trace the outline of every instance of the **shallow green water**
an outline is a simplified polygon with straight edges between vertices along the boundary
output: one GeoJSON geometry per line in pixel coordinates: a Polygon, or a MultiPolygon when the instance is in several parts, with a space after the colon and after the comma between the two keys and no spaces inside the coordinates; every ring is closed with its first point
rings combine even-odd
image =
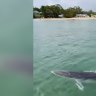
{"type": "MultiPolygon", "coordinates": [[[[31,61],[32,59],[32,20],[30,20],[32,17],[32,12],[31,14],[32,8],[32,0],[27,0],[29,1],[23,0],[0,0],[0,96],[32,96],[32,73],[31,73],[27,75],[25,71],[23,69],[23,65],[25,61],[28,61],[29,63],[28,59],[31,58],[31,61]],[[21,65],[21,69],[19,71],[19,69],[21,65]],[[16,70],[16,66],[18,67],[16,70]],[[13,68],[10,67],[14,66],[13,67],[13,68]]],[[[30,63],[32,66],[32,61],[30,63]]],[[[27,67],[27,62],[24,66],[26,65],[27,67]]]]}
{"type": "Polygon", "coordinates": [[[34,90],[35,96],[95,96],[96,94],[96,82],[92,83],[84,83],[84,89],[83,91],[79,90],[73,81],[69,79],[63,78],[61,78],[50,73],[51,70],[63,70],[82,71],[95,71],[96,69],[96,21],[94,20],[51,20],[34,20],[34,87],[35,85],[34,90]]]}

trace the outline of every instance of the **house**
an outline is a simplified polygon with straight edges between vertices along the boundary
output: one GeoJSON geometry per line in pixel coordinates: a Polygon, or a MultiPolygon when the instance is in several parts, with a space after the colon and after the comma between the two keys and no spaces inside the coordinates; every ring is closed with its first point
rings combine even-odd
{"type": "Polygon", "coordinates": [[[36,18],[41,18],[42,16],[42,12],[34,11],[33,12],[33,17],[36,18]]]}
{"type": "Polygon", "coordinates": [[[90,17],[86,14],[76,14],[76,17],[90,17]]]}
{"type": "Polygon", "coordinates": [[[63,18],[64,16],[65,15],[61,14],[57,16],[60,18],[63,18]]]}
{"type": "Polygon", "coordinates": [[[95,17],[96,19],[96,15],[95,14],[91,14],[91,17],[95,17]]]}

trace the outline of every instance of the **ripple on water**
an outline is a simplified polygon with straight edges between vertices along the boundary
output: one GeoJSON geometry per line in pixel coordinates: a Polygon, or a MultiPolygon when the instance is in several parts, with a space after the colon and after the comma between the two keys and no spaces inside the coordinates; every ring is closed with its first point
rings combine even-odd
{"type": "Polygon", "coordinates": [[[40,89],[37,90],[37,93],[39,93],[35,96],[78,96],[78,94],[81,94],[83,96],[91,96],[93,93],[96,94],[95,90],[96,88],[96,86],[92,85],[85,86],[85,90],[81,93],[74,84],[74,82],[68,79],[58,77],[51,74],[50,73],[51,70],[65,70],[82,71],[96,70],[96,27],[96,22],[95,22],[91,20],[84,20],[80,21],[76,20],[73,22],[69,20],[67,21],[47,21],[45,22],[44,20],[42,21],[35,22],[35,26],[34,25],[35,31],[35,35],[36,41],[34,41],[35,45],[38,45],[39,43],[39,47],[37,46],[33,47],[39,51],[34,51],[36,57],[34,67],[35,65],[35,72],[34,81],[37,88],[37,85],[40,89]],[[39,31],[36,24],[39,23],[40,23],[39,27],[40,27],[39,31]],[[93,90],[91,89],[94,88],[93,90]],[[78,25],[79,23],[79,27],[78,25]]]}

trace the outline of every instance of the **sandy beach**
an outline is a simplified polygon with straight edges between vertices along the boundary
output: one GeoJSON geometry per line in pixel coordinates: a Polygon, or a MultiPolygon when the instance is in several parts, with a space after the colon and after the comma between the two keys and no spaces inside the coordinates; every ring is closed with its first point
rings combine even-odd
{"type": "Polygon", "coordinates": [[[37,18],[34,20],[96,20],[96,18],[94,17],[83,17],[85,18],[81,17],[79,18],[37,18]]]}

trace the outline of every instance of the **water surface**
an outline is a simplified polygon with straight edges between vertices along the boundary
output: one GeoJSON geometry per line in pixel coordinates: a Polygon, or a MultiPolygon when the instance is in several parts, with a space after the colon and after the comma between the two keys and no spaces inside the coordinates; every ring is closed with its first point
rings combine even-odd
{"type": "Polygon", "coordinates": [[[35,89],[34,87],[34,92],[36,96],[82,96],[92,96],[96,95],[96,82],[92,83],[84,84],[85,89],[83,90],[85,91],[80,91],[72,80],[64,78],[61,78],[50,73],[51,70],[62,70],[81,71],[95,71],[96,69],[96,21],[94,20],[34,20],[34,83],[35,89]]]}

